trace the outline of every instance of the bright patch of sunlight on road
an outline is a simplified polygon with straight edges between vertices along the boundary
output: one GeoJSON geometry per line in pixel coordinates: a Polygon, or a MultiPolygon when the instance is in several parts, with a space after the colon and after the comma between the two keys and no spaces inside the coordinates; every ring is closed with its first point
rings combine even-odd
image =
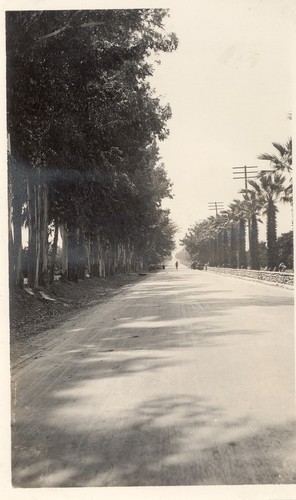
{"type": "Polygon", "coordinates": [[[168,327],[189,326],[200,322],[200,318],[182,318],[171,320],[164,320],[156,319],[160,317],[147,317],[127,323],[120,323],[120,325],[113,327],[114,329],[119,328],[117,329],[128,328],[142,328],[159,328],[168,327]]]}
{"type": "Polygon", "coordinates": [[[65,330],[65,332],[71,333],[84,331],[86,329],[84,328],[74,328],[76,329],[65,330]]]}

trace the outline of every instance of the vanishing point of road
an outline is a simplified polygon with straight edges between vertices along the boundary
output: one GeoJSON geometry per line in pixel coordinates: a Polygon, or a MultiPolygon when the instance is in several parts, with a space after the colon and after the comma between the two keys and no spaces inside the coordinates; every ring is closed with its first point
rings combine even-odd
{"type": "Polygon", "coordinates": [[[12,478],[15,487],[222,485],[296,483],[294,362],[293,293],[290,289],[215,274],[209,271],[194,271],[183,266],[176,271],[171,264],[166,270],[151,274],[134,285],[127,286],[106,302],[83,311],[54,330],[41,335],[38,351],[12,369],[12,478]]]}

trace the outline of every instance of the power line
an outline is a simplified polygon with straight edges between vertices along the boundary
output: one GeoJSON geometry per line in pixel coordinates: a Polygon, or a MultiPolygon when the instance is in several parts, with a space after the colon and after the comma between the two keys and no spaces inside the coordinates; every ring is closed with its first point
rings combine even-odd
{"type": "Polygon", "coordinates": [[[224,202],[220,202],[214,201],[216,202],[209,202],[208,205],[209,210],[215,210],[216,214],[216,218],[218,215],[218,211],[223,209],[224,207],[224,202]]]}
{"type": "Polygon", "coordinates": [[[258,169],[258,166],[248,166],[244,165],[246,166],[236,166],[232,167],[233,169],[234,180],[240,179],[244,179],[245,183],[245,193],[247,192],[248,186],[248,180],[250,179],[257,178],[258,174],[257,170],[249,170],[252,169],[258,169]]]}

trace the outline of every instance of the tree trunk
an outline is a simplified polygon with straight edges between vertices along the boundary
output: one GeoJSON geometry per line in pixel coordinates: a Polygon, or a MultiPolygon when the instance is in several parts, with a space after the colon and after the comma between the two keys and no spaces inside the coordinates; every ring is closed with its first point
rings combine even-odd
{"type": "Polygon", "coordinates": [[[250,233],[250,252],[251,268],[257,270],[260,268],[259,259],[259,254],[258,233],[258,224],[257,219],[255,214],[253,214],[251,218],[250,233]]]}
{"type": "Polygon", "coordinates": [[[99,236],[95,235],[91,244],[91,251],[90,268],[90,272],[91,276],[98,277],[100,276],[99,261],[99,236]]]}
{"type": "Polygon", "coordinates": [[[132,265],[133,255],[134,251],[133,246],[129,238],[128,243],[128,251],[127,266],[127,270],[129,273],[132,269],[132,265]]]}
{"type": "Polygon", "coordinates": [[[115,270],[117,263],[117,255],[116,248],[117,244],[115,242],[111,242],[109,246],[109,254],[110,266],[109,264],[110,271],[109,271],[111,276],[115,274],[115,270]]]}
{"type": "Polygon", "coordinates": [[[38,182],[35,188],[35,209],[36,231],[36,250],[35,271],[34,288],[37,289],[39,284],[39,277],[41,258],[41,215],[42,217],[41,210],[42,204],[41,189],[39,181],[40,172],[38,172],[38,182]]]}
{"type": "Polygon", "coordinates": [[[246,243],[246,237],[245,232],[246,234],[245,227],[245,223],[242,219],[239,223],[239,267],[242,268],[246,268],[247,266],[246,243]]]}
{"type": "Polygon", "coordinates": [[[36,187],[33,179],[32,172],[30,172],[27,184],[28,202],[28,285],[30,288],[34,288],[36,282],[35,277],[36,279],[36,235],[37,231],[36,212],[36,187]]]}
{"type": "Polygon", "coordinates": [[[68,279],[71,281],[78,283],[78,243],[77,238],[78,240],[77,230],[75,229],[71,229],[73,230],[69,230],[68,237],[68,279]]]}
{"type": "Polygon", "coordinates": [[[98,245],[99,251],[99,275],[101,278],[105,278],[106,274],[105,259],[105,251],[101,242],[100,241],[98,245]]]}
{"type": "Polygon", "coordinates": [[[132,271],[133,267],[134,254],[135,252],[133,243],[129,239],[129,271],[132,271]]]}
{"type": "Polygon", "coordinates": [[[78,242],[77,251],[77,263],[78,271],[77,269],[79,279],[85,279],[86,262],[85,241],[85,235],[82,229],[78,229],[77,232],[77,244],[78,242]]]}
{"type": "Polygon", "coordinates": [[[277,242],[276,219],[276,208],[272,200],[268,201],[267,214],[267,247],[268,269],[273,270],[277,265],[277,242]]]}
{"type": "Polygon", "coordinates": [[[217,265],[220,266],[221,266],[222,262],[222,236],[220,230],[217,235],[217,265]]]}
{"type": "Polygon", "coordinates": [[[127,268],[127,243],[125,242],[126,243],[122,243],[121,248],[121,272],[124,273],[126,272],[127,268]]]}
{"type": "Polygon", "coordinates": [[[61,277],[62,281],[66,281],[68,278],[68,238],[67,225],[66,223],[61,225],[60,229],[62,241],[62,270],[61,277]]]}
{"type": "Polygon", "coordinates": [[[223,265],[227,267],[229,263],[229,259],[228,236],[227,231],[228,230],[224,229],[222,235],[222,240],[223,258],[223,265]]]}
{"type": "MultiPolygon", "coordinates": [[[[12,231],[13,222],[12,215],[13,217],[12,196],[13,198],[12,191],[12,186],[11,175],[8,169],[8,233],[9,255],[9,277],[10,285],[15,285],[17,281],[15,274],[15,269],[14,246],[14,241],[12,231]]],[[[10,165],[8,162],[8,167],[10,165]]]]}
{"type": "Polygon", "coordinates": [[[39,285],[46,286],[48,282],[48,193],[47,186],[43,185],[40,189],[40,194],[39,198],[40,202],[40,206],[39,210],[40,216],[40,254],[39,277],[39,285]]]}
{"type": "Polygon", "coordinates": [[[231,227],[230,234],[230,267],[234,269],[238,268],[237,267],[237,263],[236,242],[236,228],[233,224],[231,227]]]}
{"type": "Polygon", "coordinates": [[[91,242],[90,237],[88,237],[85,242],[85,249],[86,267],[86,272],[88,273],[89,277],[92,277],[91,268],[91,242]]]}
{"type": "Polygon", "coordinates": [[[111,272],[110,271],[110,251],[109,244],[107,249],[106,247],[104,254],[105,252],[105,270],[106,276],[110,276],[111,272]]]}
{"type": "MultiPolygon", "coordinates": [[[[22,256],[22,201],[19,193],[17,191],[12,194],[12,210],[13,232],[13,240],[11,233],[10,240],[10,246],[12,261],[12,268],[13,284],[23,288],[22,256]]],[[[9,225],[11,226],[11,221],[9,217],[9,225]]],[[[10,228],[10,234],[11,232],[11,227],[10,228]]],[[[8,209],[11,210],[11,207],[8,209]]]]}
{"type": "Polygon", "coordinates": [[[58,238],[58,234],[59,226],[57,221],[55,221],[54,228],[54,236],[52,244],[51,253],[51,261],[50,266],[49,277],[50,283],[54,283],[54,279],[56,260],[57,250],[58,238]]]}

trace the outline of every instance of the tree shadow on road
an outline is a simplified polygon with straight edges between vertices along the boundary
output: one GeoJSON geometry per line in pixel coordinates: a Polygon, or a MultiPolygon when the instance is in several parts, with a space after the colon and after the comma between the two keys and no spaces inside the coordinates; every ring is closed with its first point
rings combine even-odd
{"type": "Polygon", "coordinates": [[[247,306],[261,306],[272,307],[285,305],[286,306],[294,306],[294,299],[293,295],[289,296],[280,296],[264,295],[261,290],[256,289],[255,295],[246,294],[241,298],[237,296],[237,291],[232,289],[209,289],[209,284],[195,285],[191,286],[187,284],[184,289],[180,289],[180,281],[174,284],[170,283],[166,285],[157,283],[149,290],[142,288],[138,289],[130,294],[125,300],[133,301],[136,299],[144,302],[152,298],[158,298],[163,303],[185,303],[197,301],[203,302],[203,297],[212,295],[214,297],[207,299],[212,303],[220,303],[229,307],[247,306]],[[227,298],[219,299],[215,298],[215,294],[228,294],[227,298]]]}
{"type": "MultiPolygon", "coordinates": [[[[236,328],[226,330],[221,321],[225,315],[244,310],[249,306],[262,306],[291,305],[292,298],[283,295],[280,300],[261,296],[238,299],[229,293],[229,298],[213,298],[207,285],[197,285],[181,290],[178,281],[178,296],[172,283],[163,285],[149,293],[142,284],[137,314],[126,318],[120,317],[120,309],[113,324],[100,322],[100,309],[88,319],[86,337],[81,332],[85,325],[82,321],[72,328],[64,324],[56,331],[66,340],[31,362],[35,379],[30,378],[30,386],[21,371],[17,376],[17,396],[13,406],[12,445],[12,474],[14,487],[137,486],[256,484],[286,484],[296,481],[294,454],[291,449],[291,441],[294,437],[294,424],[288,423],[259,428],[249,415],[231,419],[224,408],[201,396],[159,394],[151,399],[143,393],[140,400],[134,400],[131,396],[135,379],[140,380],[144,373],[147,381],[157,384],[157,379],[166,375],[171,368],[180,367],[186,358],[178,355],[178,349],[203,348],[224,346],[238,337],[238,346],[241,340],[270,333],[264,326],[254,329],[244,327],[241,316],[236,328]],[[145,315],[146,299],[154,296],[156,305],[163,309],[160,313],[156,306],[154,316],[145,315]],[[120,392],[121,404],[116,407],[116,391],[120,392]],[[74,350],[69,348],[68,338],[73,338],[74,350]],[[186,304],[187,317],[179,310],[186,304]],[[165,289],[168,293],[159,301],[165,289]],[[112,386],[107,383],[112,377],[112,386]]],[[[133,301],[133,292],[123,300],[133,301]]]]}
{"type": "MultiPolygon", "coordinates": [[[[291,441],[295,436],[295,429],[293,424],[258,429],[247,417],[230,421],[222,409],[212,405],[203,398],[177,395],[160,397],[146,401],[120,415],[114,410],[113,418],[104,421],[104,412],[95,413],[87,419],[78,421],[70,413],[60,425],[47,424],[47,418],[41,419],[37,413],[33,415],[30,423],[21,422],[13,427],[13,486],[21,487],[134,486],[211,485],[244,484],[282,484],[296,481],[295,458],[290,449],[291,441]]],[[[55,408],[50,411],[50,418],[55,414],[55,408]]]]}

